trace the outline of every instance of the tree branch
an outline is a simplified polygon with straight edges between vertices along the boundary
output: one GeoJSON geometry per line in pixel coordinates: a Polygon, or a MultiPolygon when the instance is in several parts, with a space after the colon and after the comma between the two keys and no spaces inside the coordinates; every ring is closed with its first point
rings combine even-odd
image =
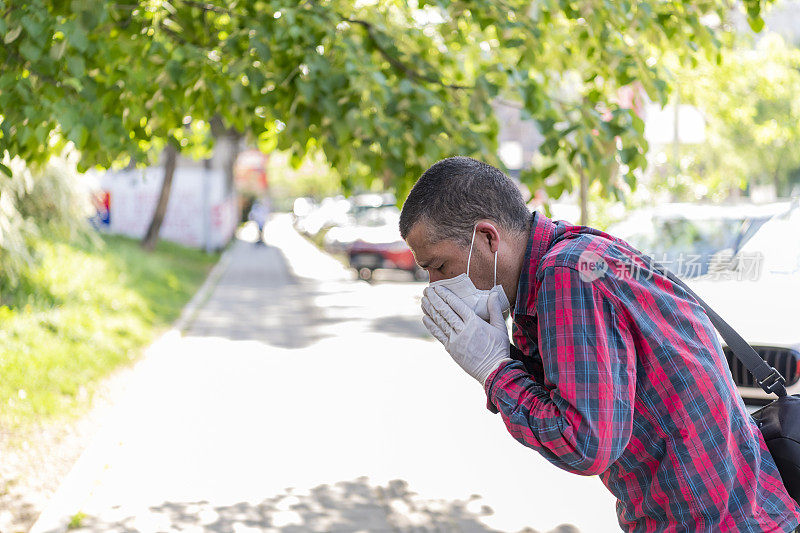
{"type": "Polygon", "coordinates": [[[365,30],[369,38],[380,53],[396,70],[400,71],[410,78],[421,81],[437,84],[443,87],[456,90],[471,90],[476,87],[453,84],[446,84],[440,79],[430,76],[421,73],[404,63],[399,59],[390,54],[386,48],[382,46],[375,32],[374,25],[366,20],[349,18],[339,15],[342,21],[362,26],[365,30]]]}
{"type": "Polygon", "coordinates": [[[520,110],[524,109],[524,105],[521,103],[508,100],[500,97],[496,97],[493,101],[498,104],[503,106],[512,108],[520,110]]]}
{"type": "Polygon", "coordinates": [[[166,33],[172,37],[181,44],[186,45],[194,45],[194,43],[190,43],[179,34],[170,28],[163,24],[163,21],[159,21],[158,26],[162,31],[166,33]]]}
{"type": "Polygon", "coordinates": [[[193,0],[178,0],[185,4],[202,9],[204,11],[212,11],[217,13],[228,14],[232,14],[232,11],[228,9],[208,3],[201,2],[193,0]]]}
{"type": "Polygon", "coordinates": [[[42,73],[35,69],[30,62],[26,60],[10,49],[6,49],[7,58],[13,59],[20,67],[27,70],[38,79],[60,89],[68,89],[78,95],[80,93],[73,87],[65,84],[53,77],[42,73]]]}

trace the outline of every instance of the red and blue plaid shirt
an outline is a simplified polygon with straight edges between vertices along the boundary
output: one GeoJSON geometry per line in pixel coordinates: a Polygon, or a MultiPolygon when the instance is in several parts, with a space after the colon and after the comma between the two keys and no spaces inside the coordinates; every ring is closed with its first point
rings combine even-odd
{"type": "Polygon", "coordinates": [[[700,305],[687,293],[651,268],[651,260],[623,241],[595,229],[553,221],[536,212],[513,311],[513,361],[503,363],[485,382],[489,410],[499,411],[510,435],[562,469],[584,475],[597,475],[618,500],[617,513],[623,530],[641,532],[672,531],[789,531],[799,524],[800,509],[787,493],[760,432],[738,395],[714,328],[700,305]]]}

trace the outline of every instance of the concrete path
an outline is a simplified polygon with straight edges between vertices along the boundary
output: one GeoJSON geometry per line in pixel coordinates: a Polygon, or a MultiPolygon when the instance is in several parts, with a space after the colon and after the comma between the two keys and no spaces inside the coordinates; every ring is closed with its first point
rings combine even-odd
{"type": "Polygon", "coordinates": [[[238,241],[232,249],[227,268],[213,292],[182,334],[175,330],[154,344],[136,367],[134,383],[32,529],[34,533],[64,532],[71,520],[75,531],[214,531],[218,532],[397,531],[617,531],[613,499],[597,478],[583,478],[560,471],[509,437],[499,416],[487,412],[482,388],[457,368],[438,343],[428,336],[420,321],[419,299],[424,285],[400,278],[372,284],[354,280],[352,274],[294,232],[288,218],[277,218],[267,228],[267,246],[238,241]]]}

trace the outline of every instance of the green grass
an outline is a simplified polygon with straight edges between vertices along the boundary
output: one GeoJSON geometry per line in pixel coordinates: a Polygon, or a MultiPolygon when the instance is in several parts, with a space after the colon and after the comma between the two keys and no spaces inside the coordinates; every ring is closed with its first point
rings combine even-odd
{"type": "Polygon", "coordinates": [[[83,522],[87,516],[84,512],[79,511],[71,517],[67,527],[69,530],[81,528],[83,524],[83,522]]]}
{"type": "Polygon", "coordinates": [[[134,240],[118,236],[102,237],[102,245],[42,241],[37,247],[39,258],[37,265],[13,291],[0,294],[0,367],[0,424],[9,429],[22,428],[37,420],[79,413],[88,405],[96,384],[118,366],[128,364],[139,356],[143,348],[178,317],[182,308],[195,292],[218,257],[162,241],[153,253],[145,253],[134,240]]]}

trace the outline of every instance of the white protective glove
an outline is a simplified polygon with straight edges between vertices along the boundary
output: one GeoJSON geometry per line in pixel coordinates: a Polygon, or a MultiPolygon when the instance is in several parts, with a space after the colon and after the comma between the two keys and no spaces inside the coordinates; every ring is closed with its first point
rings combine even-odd
{"type": "Polygon", "coordinates": [[[505,360],[510,360],[510,343],[499,296],[494,292],[489,295],[488,302],[490,320],[488,323],[482,319],[450,290],[445,287],[427,287],[424,292],[422,307],[424,314],[423,323],[433,336],[442,343],[455,361],[469,374],[483,385],[491,373],[505,360]]]}

